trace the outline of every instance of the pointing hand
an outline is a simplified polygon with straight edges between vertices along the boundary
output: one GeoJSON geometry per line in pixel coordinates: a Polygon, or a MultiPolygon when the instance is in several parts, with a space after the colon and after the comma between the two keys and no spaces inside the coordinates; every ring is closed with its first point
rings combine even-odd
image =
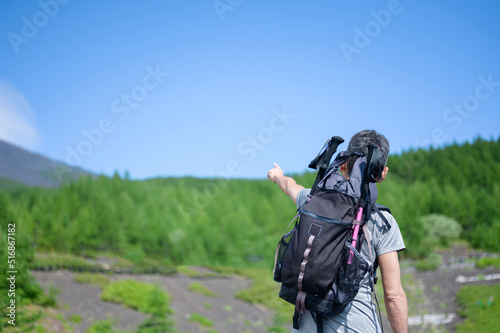
{"type": "Polygon", "coordinates": [[[279,165],[276,163],[274,163],[274,167],[275,166],[273,169],[269,170],[268,175],[267,174],[268,179],[275,183],[277,183],[279,179],[280,178],[284,176],[283,172],[279,165]]]}

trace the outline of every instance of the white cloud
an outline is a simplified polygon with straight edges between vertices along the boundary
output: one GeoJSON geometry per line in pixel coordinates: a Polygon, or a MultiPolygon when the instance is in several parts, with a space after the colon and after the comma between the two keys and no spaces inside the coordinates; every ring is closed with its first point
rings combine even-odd
{"type": "Polygon", "coordinates": [[[27,149],[33,150],[37,148],[40,141],[40,137],[35,125],[35,116],[33,111],[27,100],[22,94],[6,83],[0,81],[0,139],[27,149]]]}

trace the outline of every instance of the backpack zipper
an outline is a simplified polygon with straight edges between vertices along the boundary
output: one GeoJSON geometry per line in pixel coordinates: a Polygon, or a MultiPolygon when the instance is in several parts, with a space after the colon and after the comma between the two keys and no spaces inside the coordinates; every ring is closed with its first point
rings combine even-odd
{"type": "Polygon", "coordinates": [[[314,214],[314,213],[305,210],[301,210],[303,214],[316,219],[326,222],[330,223],[334,223],[345,227],[350,227],[353,225],[350,223],[343,222],[333,219],[332,219],[314,214]]]}

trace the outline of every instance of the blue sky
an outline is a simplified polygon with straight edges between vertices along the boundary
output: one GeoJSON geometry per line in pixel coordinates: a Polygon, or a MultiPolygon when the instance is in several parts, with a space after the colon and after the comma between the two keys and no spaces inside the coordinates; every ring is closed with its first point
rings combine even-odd
{"type": "Polygon", "coordinates": [[[264,178],[275,161],[287,172],[303,172],[326,140],[334,134],[348,139],[359,130],[372,127],[388,137],[393,154],[414,148],[469,141],[478,136],[488,139],[500,136],[500,26],[498,2],[408,0],[394,1],[259,1],[255,0],[187,1],[90,1],[64,0],[19,1],[8,0],[0,2],[0,138],[51,158],[107,175],[128,170],[132,178],[141,179],[159,176],[176,176],[264,178]]]}

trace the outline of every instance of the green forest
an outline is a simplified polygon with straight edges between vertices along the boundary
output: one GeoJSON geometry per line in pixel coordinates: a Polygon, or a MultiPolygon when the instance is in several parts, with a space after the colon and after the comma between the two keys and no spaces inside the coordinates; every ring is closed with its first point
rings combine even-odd
{"type": "MultiPolygon", "coordinates": [[[[173,178],[160,178],[134,182],[115,173],[114,177],[88,177],[65,186],[53,189],[39,188],[25,188],[1,192],[2,210],[11,215],[10,219],[15,222],[18,235],[37,252],[55,251],[83,254],[101,251],[126,256],[142,256],[159,258],[172,265],[191,264],[247,266],[255,264],[271,268],[276,242],[295,213],[294,204],[269,180],[173,178]]],[[[460,237],[475,247],[490,251],[500,251],[500,159],[500,141],[488,141],[477,139],[472,143],[456,144],[437,149],[409,151],[399,155],[391,155],[388,162],[389,175],[385,181],[379,184],[379,203],[389,207],[398,222],[407,246],[404,256],[425,256],[428,247],[425,238],[429,226],[424,223],[429,216],[439,215],[453,219],[461,226],[460,237]]],[[[306,173],[301,175],[292,175],[300,185],[311,186],[316,173],[306,173]]],[[[440,226],[433,228],[437,233],[440,226]]],[[[2,229],[6,226],[3,218],[2,229]]]]}
{"type": "MultiPolygon", "coordinates": [[[[7,261],[7,240],[8,224],[15,224],[16,260],[19,286],[23,279],[30,281],[28,267],[35,259],[35,253],[69,253],[81,256],[106,253],[138,262],[153,259],[165,266],[200,265],[262,268],[272,269],[276,244],[295,213],[294,204],[272,183],[266,179],[256,180],[235,179],[161,178],[138,181],[116,174],[112,177],[87,177],[58,188],[17,188],[0,191],[0,252],[2,263],[7,261]]],[[[491,252],[500,252],[500,140],[484,140],[479,138],[470,143],[449,145],[443,148],[413,150],[388,157],[389,174],[386,180],[378,185],[379,195],[378,202],[390,208],[400,227],[407,247],[401,256],[415,258],[424,258],[432,247],[442,247],[454,239],[466,240],[472,247],[491,252]]],[[[36,285],[28,283],[18,292],[28,299],[42,298],[38,302],[46,302],[36,285]]],[[[299,175],[292,175],[300,185],[311,186],[316,173],[307,172],[299,175]]]]}

